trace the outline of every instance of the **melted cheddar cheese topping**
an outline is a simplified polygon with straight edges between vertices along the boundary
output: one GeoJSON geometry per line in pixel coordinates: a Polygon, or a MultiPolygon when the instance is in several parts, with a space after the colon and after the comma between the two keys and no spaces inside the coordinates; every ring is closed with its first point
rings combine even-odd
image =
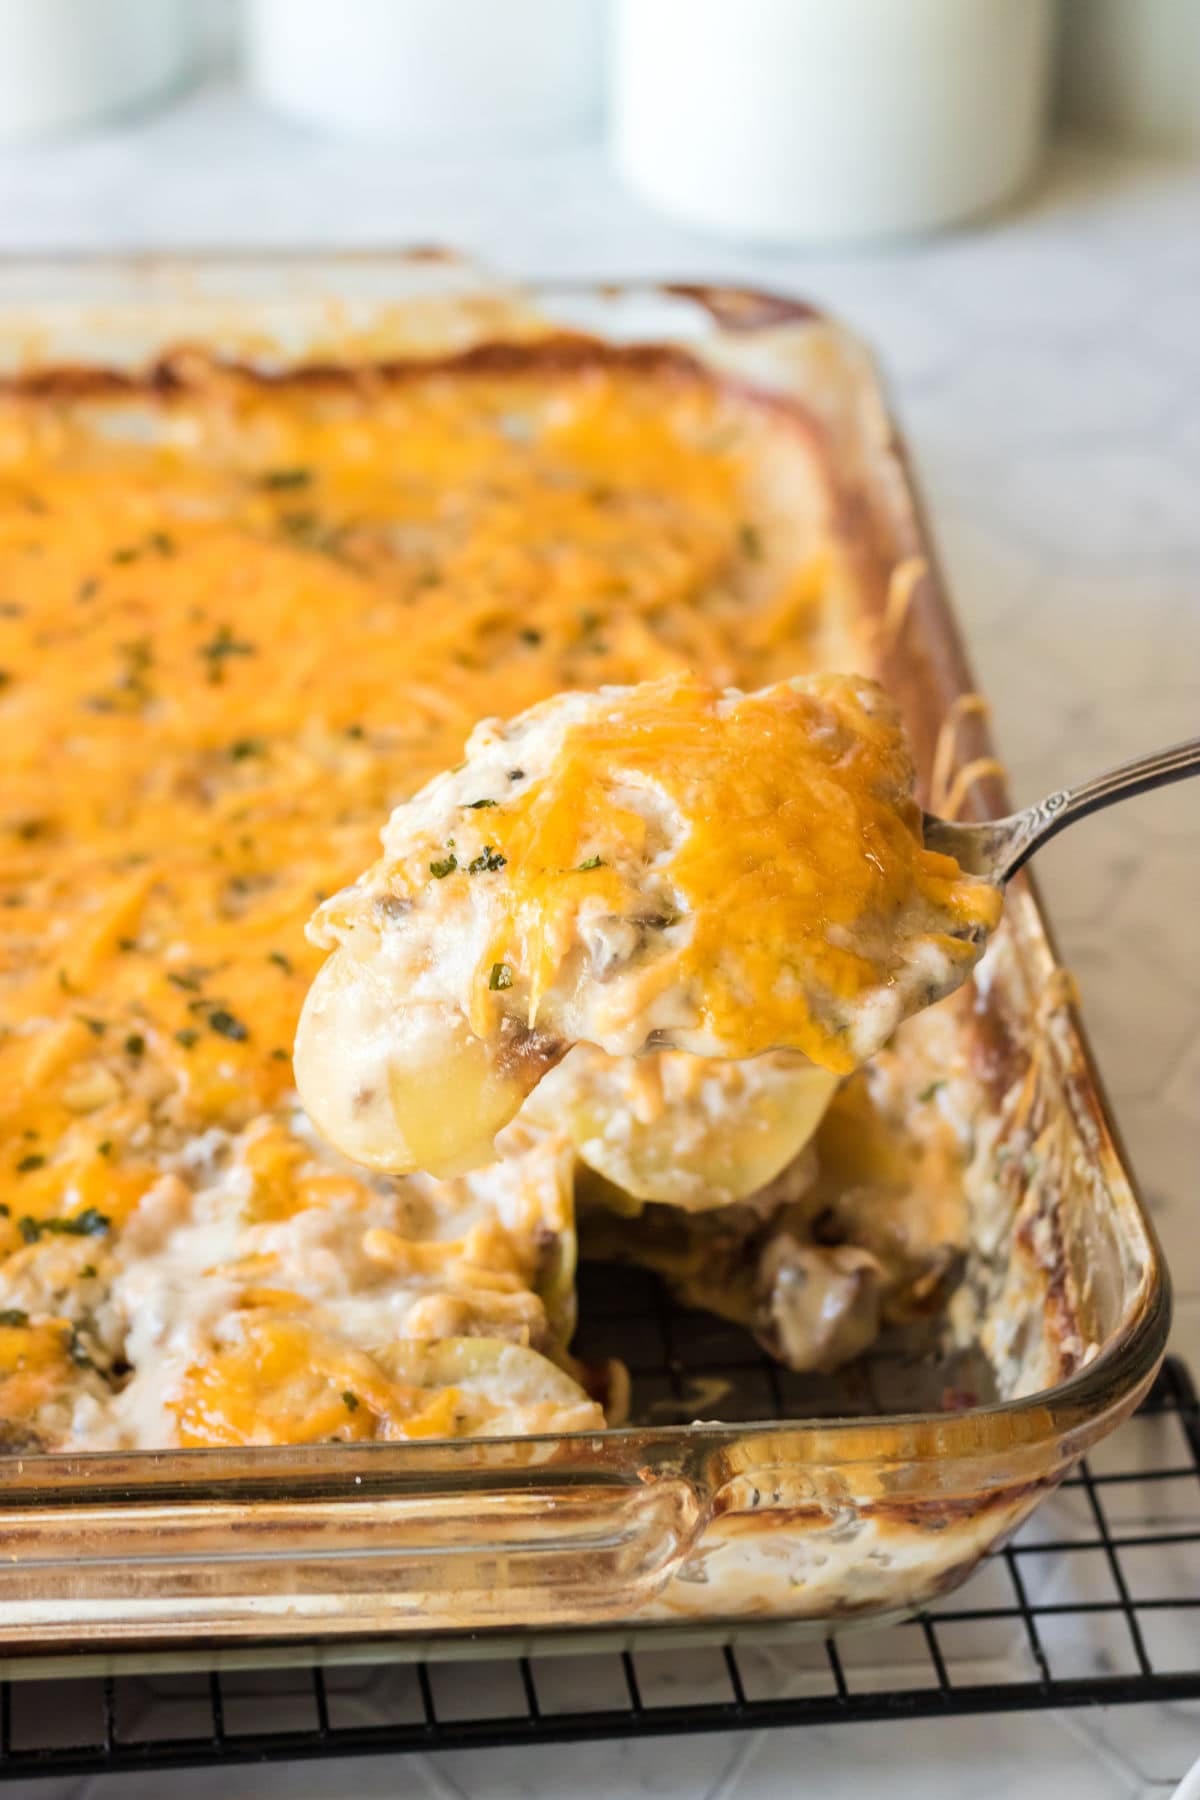
{"type": "MultiPolygon", "coordinates": [[[[48,383],[0,398],[0,1305],[0,1424],[9,1443],[85,1445],[307,1440],[316,1416],[333,1436],[419,1425],[421,1406],[374,1402],[347,1413],[332,1373],[316,1412],[308,1372],[353,1352],[380,1362],[387,1344],[465,1332],[566,1354],[571,1184],[528,1177],[524,1142],[497,1165],[516,1245],[479,1241],[475,1261],[441,1251],[460,1193],[364,1176],[317,1145],[292,1093],[291,1044],[302,1000],[321,958],[304,937],[305,919],[375,854],[379,818],[451,761],[477,718],[514,713],[561,690],[690,675],[751,688],[817,664],[849,665],[854,578],[832,529],[832,506],[808,438],[678,363],[595,354],[556,367],[263,382],[186,357],[162,383],[121,391],[48,383]],[[417,1267],[433,1241],[437,1267],[417,1267]]],[[[471,1222],[497,1204],[478,1191],[471,1222]]]]}
{"type": "Polygon", "coordinates": [[[313,936],[336,953],[315,985],[298,1038],[297,1077],[313,1119],[344,1150],[377,1166],[447,1171],[487,1150],[487,1138],[574,1041],[621,1056],[668,1044],[704,1057],[740,1059],[788,1049],[837,1076],[852,1071],[883,1045],[903,1018],[961,984],[1001,915],[1001,893],[924,846],[911,760],[898,714],[880,688],[860,676],[799,677],[747,695],[685,676],[547,701],[504,726],[488,721],[471,736],[465,762],[396,810],[384,834],[384,858],[361,880],[318,910],[313,936]]]}

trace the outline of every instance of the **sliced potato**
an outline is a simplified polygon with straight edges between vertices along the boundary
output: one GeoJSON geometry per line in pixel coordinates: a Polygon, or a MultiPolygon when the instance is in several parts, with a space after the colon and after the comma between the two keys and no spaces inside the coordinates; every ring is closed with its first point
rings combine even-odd
{"type": "Polygon", "coordinates": [[[373,1169],[402,1172],[421,1169],[440,1177],[451,1177],[491,1162],[496,1132],[511,1119],[541,1071],[529,1069],[519,1058],[497,1060],[485,1041],[472,1033],[461,1013],[448,1004],[397,1006],[395,993],[375,969],[341,949],[320,969],[305,1002],[295,1042],[295,1073],[306,1108],[321,1135],[355,1160],[373,1169]]]}
{"type": "Polygon", "coordinates": [[[543,1081],[526,1103],[525,1115],[568,1132],[583,1162],[637,1202],[661,1202],[696,1212],[737,1202],[763,1188],[798,1155],[815,1132],[840,1080],[793,1052],[771,1052],[743,1062],[727,1062],[669,1050],[634,1059],[613,1057],[589,1045],[579,1045],[543,1081]]]}
{"type": "Polygon", "coordinates": [[[325,1315],[260,1308],[230,1320],[227,1344],[189,1371],[169,1403],[178,1420],[180,1442],[186,1446],[422,1439],[602,1428],[604,1412],[568,1374],[540,1354],[516,1343],[486,1337],[395,1341],[369,1352],[348,1344],[325,1315]]]}
{"type": "Polygon", "coordinates": [[[507,1341],[481,1338],[460,1338],[433,1341],[401,1340],[375,1352],[376,1359],[395,1383],[417,1390],[455,1391],[454,1436],[521,1434],[594,1429],[604,1426],[604,1413],[569,1374],[537,1352],[507,1341]]]}

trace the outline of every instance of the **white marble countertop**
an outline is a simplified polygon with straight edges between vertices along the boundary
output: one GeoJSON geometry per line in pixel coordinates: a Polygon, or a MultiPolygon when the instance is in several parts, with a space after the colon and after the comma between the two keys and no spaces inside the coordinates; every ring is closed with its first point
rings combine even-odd
{"type": "MultiPolygon", "coordinates": [[[[622,194],[595,147],[513,158],[407,161],[359,144],[330,142],[260,117],[231,86],[215,81],[164,113],[81,140],[0,152],[0,253],[150,248],[391,246],[434,241],[461,247],[505,274],[737,278],[805,295],[840,314],[878,348],[915,457],[968,641],[1018,797],[1028,799],[1133,753],[1200,731],[1200,164],[1134,158],[1077,146],[1056,152],[1046,182],[1026,206],[980,229],[877,255],[769,253],[711,242],[663,221],[622,194]]],[[[823,1797],[1011,1795],[1123,1800],[1165,1792],[1200,1748],[1200,1709],[1121,1714],[956,1721],[423,1757],[30,1785],[30,1795],[136,1800],[170,1790],[175,1796],[517,1796],[823,1797]]],[[[1078,827],[1039,857],[1040,875],[1066,963],[1076,972],[1101,1069],[1171,1261],[1177,1290],[1177,1344],[1200,1370],[1200,1157],[1200,783],[1141,800],[1078,827]]]]}

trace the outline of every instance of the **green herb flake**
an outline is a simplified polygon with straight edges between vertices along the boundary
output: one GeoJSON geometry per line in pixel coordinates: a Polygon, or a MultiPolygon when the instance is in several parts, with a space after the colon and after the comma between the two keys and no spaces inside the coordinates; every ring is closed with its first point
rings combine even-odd
{"type": "Polygon", "coordinates": [[[29,1322],[28,1315],[25,1311],[17,1308],[5,1308],[0,1310],[0,1326],[18,1328],[27,1326],[29,1322]]]}
{"type": "Polygon", "coordinates": [[[945,1088],[947,1084],[944,1079],[935,1079],[928,1084],[918,1095],[919,1102],[926,1103],[932,1100],[938,1092],[945,1088]]]}
{"type": "Polygon", "coordinates": [[[26,1242],[35,1242],[40,1235],[54,1235],[79,1237],[104,1235],[110,1230],[111,1220],[93,1207],[88,1207],[72,1217],[37,1220],[24,1216],[18,1222],[18,1226],[26,1242]]]}
{"type": "Polygon", "coordinates": [[[231,1012],[223,1008],[216,1008],[208,1015],[208,1023],[211,1029],[218,1034],[232,1041],[241,1042],[247,1040],[248,1034],[246,1026],[231,1012]]]}
{"type": "Polygon", "coordinates": [[[320,515],[314,510],[309,508],[301,508],[287,511],[279,515],[279,524],[287,536],[302,544],[315,544],[319,542],[322,532],[320,515]]]}
{"type": "Polygon", "coordinates": [[[491,968],[489,980],[489,990],[494,991],[503,991],[513,988],[513,971],[511,965],[503,962],[497,962],[491,968]]]}
{"type": "Polygon", "coordinates": [[[763,552],[762,539],[757,527],[748,522],[744,522],[739,528],[739,542],[742,552],[749,560],[756,561],[761,560],[763,552]]]}
{"type": "Polygon", "coordinates": [[[270,1055],[272,1060],[287,1062],[291,1062],[290,1053],[284,1048],[280,1047],[276,1047],[271,1050],[270,1055]]]}
{"type": "Polygon", "coordinates": [[[520,768],[514,768],[507,771],[507,777],[510,782],[516,782],[525,778],[525,771],[520,768]]]}
{"type": "Polygon", "coordinates": [[[444,878],[456,871],[459,865],[455,854],[451,852],[446,858],[434,860],[429,863],[429,869],[432,876],[439,880],[444,878]]]}
{"type": "Polygon", "coordinates": [[[99,1142],[96,1147],[97,1154],[106,1158],[110,1156],[113,1148],[111,1140],[106,1139],[99,1142]]]}
{"type": "Polygon", "coordinates": [[[98,1272],[95,1264],[89,1262],[84,1264],[80,1267],[79,1274],[81,1279],[86,1280],[95,1279],[98,1272]]]}
{"type": "Polygon", "coordinates": [[[237,639],[229,624],[221,624],[212,639],[199,647],[199,654],[208,664],[208,679],[210,684],[217,685],[224,681],[224,663],[232,657],[248,657],[257,654],[257,647],[249,642],[237,639]]]}
{"type": "Polygon", "coordinates": [[[541,645],[543,634],[535,628],[522,628],[518,634],[521,642],[531,647],[535,647],[541,645]]]}
{"type": "Polygon", "coordinates": [[[44,1155],[37,1153],[29,1153],[20,1159],[16,1165],[16,1172],[21,1173],[31,1172],[41,1168],[45,1165],[46,1159],[44,1155]]]}
{"type": "Polygon", "coordinates": [[[306,487],[312,481],[312,471],[305,467],[283,467],[265,471],[260,479],[262,487],[269,491],[288,491],[306,487]]]}
{"type": "Polygon", "coordinates": [[[482,798],[473,802],[465,803],[465,809],[472,810],[478,810],[495,807],[499,804],[494,798],[482,798]]]}
{"type": "Polygon", "coordinates": [[[161,556],[168,557],[175,555],[177,546],[174,538],[167,532],[160,529],[150,533],[147,540],[148,546],[161,556]]]}
{"type": "Polygon", "coordinates": [[[184,1028],[175,1032],[175,1041],[186,1049],[192,1049],[199,1040],[199,1032],[193,1028],[184,1028]]]}
{"type": "Polygon", "coordinates": [[[77,1019],[95,1036],[99,1037],[103,1035],[106,1029],[105,1021],[88,1015],[76,1014],[77,1019]]]}
{"type": "Polygon", "coordinates": [[[360,1403],[358,1396],[352,1390],[343,1390],[341,1396],[344,1404],[349,1412],[353,1413],[358,1410],[360,1403]]]}
{"type": "Polygon", "coordinates": [[[586,872],[599,868],[603,866],[603,859],[598,855],[593,855],[580,863],[576,868],[575,872],[586,872]]]}
{"type": "Polygon", "coordinates": [[[114,550],[111,556],[111,560],[114,565],[123,566],[131,564],[138,560],[140,553],[137,547],[126,546],[114,550]]]}
{"type": "Polygon", "coordinates": [[[289,957],[283,951],[275,949],[268,953],[268,960],[277,966],[286,974],[291,974],[293,970],[293,965],[289,957]]]}
{"type": "Polygon", "coordinates": [[[166,978],[173,986],[185,992],[193,994],[200,992],[200,981],[197,975],[178,971],[168,971],[166,978]]]}
{"type": "Polygon", "coordinates": [[[474,875],[483,872],[495,872],[507,865],[507,858],[491,846],[485,846],[484,850],[468,864],[468,873],[474,875]]]}
{"type": "Polygon", "coordinates": [[[246,737],[234,741],[229,748],[229,755],[233,761],[241,761],[265,755],[267,748],[265,741],[260,738],[246,737]]]}
{"type": "Polygon", "coordinates": [[[132,1057],[139,1058],[145,1053],[146,1045],[145,1037],[140,1033],[135,1032],[128,1035],[125,1040],[124,1045],[125,1052],[132,1057]]]}

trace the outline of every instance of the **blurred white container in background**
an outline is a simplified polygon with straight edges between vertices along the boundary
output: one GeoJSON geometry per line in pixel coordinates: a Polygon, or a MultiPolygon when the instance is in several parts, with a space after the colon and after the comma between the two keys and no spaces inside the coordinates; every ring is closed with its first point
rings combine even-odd
{"type": "Polygon", "coordinates": [[[618,167],[633,187],[654,203],[692,223],[740,238],[787,242],[859,240],[927,231],[967,218],[1011,196],[1033,176],[1043,146],[1053,31],[1051,0],[618,0],[613,51],[613,141],[618,167]]]}
{"type": "Polygon", "coordinates": [[[18,138],[80,126],[157,98],[174,88],[190,69],[194,46],[192,0],[0,0],[0,138],[18,138]]]}
{"type": "Polygon", "coordinates": [[[1065,123],[1148,146],[1200,145],[1200,0],[1062,0],[1059,112],[1065,123]]]}
{"type": "Polygon", "coordinates": [[[338,131],[382,136],[408,148],[474,150],[541,143],[581,134],[598,119],[603,61],[600,0],[246,0],[246,54],[252,86],[267,103],[302,120],[338,131]]]}

